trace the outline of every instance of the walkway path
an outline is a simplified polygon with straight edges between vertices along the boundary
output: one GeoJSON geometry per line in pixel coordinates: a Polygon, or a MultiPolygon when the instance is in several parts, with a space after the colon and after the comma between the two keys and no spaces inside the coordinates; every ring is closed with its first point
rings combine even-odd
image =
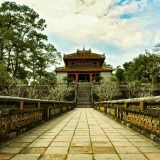
{"type": "Polygon", "coordinates": [[[19,160],[108,160],[148,160],[146,159],[155,160],[160,160],[160,149],[157,148],[155,143],[139,134],[112,120],[105,115],[93,109],[76,109],[46,123],[45,124],[35,128],[32,130],[3,145],[0,149],[0,160],[4,159],[19,160]]]}

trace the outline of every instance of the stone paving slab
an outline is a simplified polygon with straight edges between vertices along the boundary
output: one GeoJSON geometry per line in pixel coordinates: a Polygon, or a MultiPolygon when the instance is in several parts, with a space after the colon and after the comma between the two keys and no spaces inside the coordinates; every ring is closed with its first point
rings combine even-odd
{"type": "Polygon", "coordinates": [[[12,140],[5,143],[0,146],[0,160],[65,160],[130,160],[160,160],[160,149],[158,148],[156,143],[134,131],[114,121],[105,115],[91,108],[79,108],[72,111],[68,112],[63,115],[58,117],[19,136],[12,140]]]}
{"type": "Polygon", "coordinates": [[[41,160],[66,160],[67,154],[44,154],[38,159],[41,160]]]}
{"type": "Polygon", "coordinates": [[[18,154],[16,155],[12,158],[10,159],[15,160],[35,160],[39,159],[40,155],[41,154],[18,154]]]}

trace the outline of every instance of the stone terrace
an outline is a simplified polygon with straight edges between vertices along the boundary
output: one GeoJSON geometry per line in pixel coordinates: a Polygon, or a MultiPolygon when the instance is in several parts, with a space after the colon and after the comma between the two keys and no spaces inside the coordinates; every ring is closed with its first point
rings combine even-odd
{"type": "Polygon", "coordinates": [[[1,144],[0,153],[0,160],[9,160],[7,159],[16,160],[80,160],[102,160],[106,159],[115,160],[160,160],[160,150],[157,144],[136,132],[120,124],[109,118],[105,115],[91,108],[78,108],[66,113],[63,115],[41,125],[19,136],[14,139],[3,144],[1,144]]]}

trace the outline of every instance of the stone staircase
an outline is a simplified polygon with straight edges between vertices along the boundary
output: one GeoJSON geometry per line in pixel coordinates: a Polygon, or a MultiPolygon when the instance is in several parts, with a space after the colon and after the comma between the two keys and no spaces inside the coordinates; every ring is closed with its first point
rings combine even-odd
{"type": "Polygon", "coordinates": [[[86,82],[84,83],[77,83],[77,99],[76,97],[77,107],[80,108],[88,108],[92,107],[92,102],[91,87],[91,83],[87,82],[89,83],[86,82]]]}

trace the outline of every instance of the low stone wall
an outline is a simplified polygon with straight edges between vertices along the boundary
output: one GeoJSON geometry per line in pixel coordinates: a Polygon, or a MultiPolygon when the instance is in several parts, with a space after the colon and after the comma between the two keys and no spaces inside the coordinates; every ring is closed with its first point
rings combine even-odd
{"type": "Polygon", "coordinates": [[[61,102],[51,101],[36,99],[21,98],[5,96],[0,96],[0,142],[5,139],[9,138],[13,138],[18,134],[22,133],[31,128],[35,127],[36,125],[55,117],[67,111],[71,110],[75,108],[75,103],[73,102],[61,102]]]}
{"type": "Polygon", "coordinates": [[[94,104],[94,109],[99,110],[103,112],[117,121],[128,126],[129,127],[135,130],[160,143],[160,96],[155,96],[157,97],[151,97],[137,98],[121,100],[114,100],[110,101],[96,102],[94,104]]]}

